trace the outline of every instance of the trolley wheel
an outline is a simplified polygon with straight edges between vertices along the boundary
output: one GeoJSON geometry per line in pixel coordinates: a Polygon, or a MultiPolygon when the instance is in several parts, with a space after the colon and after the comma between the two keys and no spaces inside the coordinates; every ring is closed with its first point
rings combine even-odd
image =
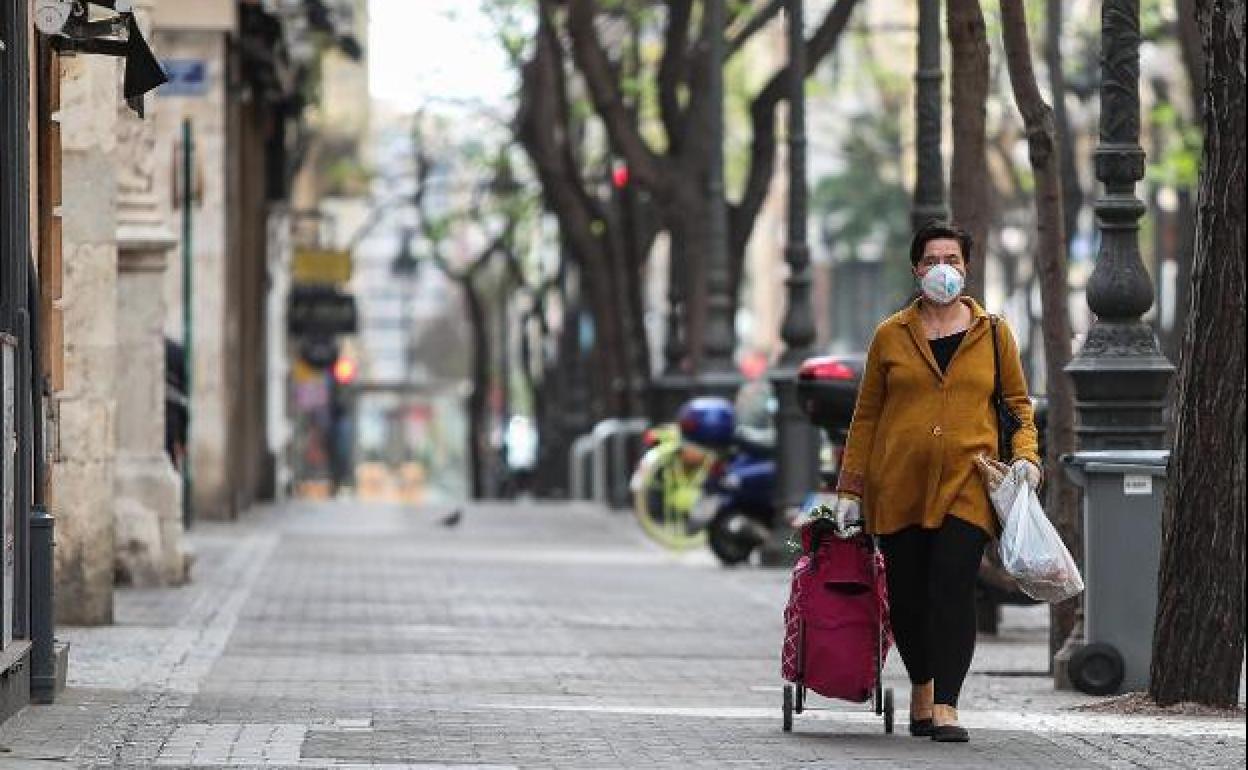
{"type": "Polygon", "coordinates": [[[796,688],[796,695],[794,711],[795,713],[800,714],[804,711],[806,698],[806,689],[804,685],[800,684],[796,688]]]}
{"type": "Polygon", "coordinates": [[[888,688],[884,690],[883,699],[883,706],[884,726],[886,734],[892,734],[894,731],[894,701],[892,688],[888,688]]]}
{"type": "Polygon", "coordinates": [[[783,732],[792,732],[794,707],[794,694],[792,685],[785,685],[783,688],[783,704],[782,708],[783,716],[783,732]]]}
{"type": "Polygon", "coordinates": [[[1075,687],[1085,693],[1095,695],[1109,695],[1117,692],[1121,686],[1125,672],[1125,666],[1122,656],[1115,647],[1106,643],[1093,643],[1077,649],[1070,659],[1068,666],[1070,678],[1075,687]]]}

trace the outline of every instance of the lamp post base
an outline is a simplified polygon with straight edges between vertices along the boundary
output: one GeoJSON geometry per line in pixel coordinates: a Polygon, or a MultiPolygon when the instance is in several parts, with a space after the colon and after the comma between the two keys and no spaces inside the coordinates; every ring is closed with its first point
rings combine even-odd
{"type": "Polygon", "coordinates": [[[760,551],[764,566],[791,566],[800,554],[788,545],[794,533],[791,523],[795,518],[801,505],[808,495],[817,490],[820,438],[817,429],[809,423],[800,408],[797,396],[796,370],[783,366],[771,373],[770,379],[776,397],[777,409],[775,417],[777,432],[776,460],[777,470],[775,506],[778,513],[773,523],[772,536],[760,551]]]}

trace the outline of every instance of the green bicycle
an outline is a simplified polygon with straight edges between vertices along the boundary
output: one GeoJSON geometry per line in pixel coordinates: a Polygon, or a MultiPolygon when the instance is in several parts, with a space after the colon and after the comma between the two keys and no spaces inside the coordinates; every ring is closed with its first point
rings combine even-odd
{"type": "Polygon", "coordinates": [[[698,514],[698,505],[704,501],[703,486],[717,459],[715,455],[683,441],[677,424],[665,424],[651,430],[649,440],[654,443],[641,459],[630,483],[634,498],[634,512],[642,529],[651,539],[670,550],[683,551],[702,546],[706,543],[705,523],[698,514]]]}

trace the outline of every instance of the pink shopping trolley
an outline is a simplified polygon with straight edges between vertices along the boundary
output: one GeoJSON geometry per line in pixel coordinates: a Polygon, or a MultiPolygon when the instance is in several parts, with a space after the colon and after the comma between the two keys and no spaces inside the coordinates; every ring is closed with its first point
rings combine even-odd
{"type": "Polygon", "coordinates": [[[791,732],[794,714],[804,713],[808,689],[824,697],[859,703],[871,701],[875,714],[883,716],[886,734],[893,732],[894,712],[892,688],[882,688],[882,668],[892,641],[888,618],[888,606],[883,557],[874,536],[861,534],[845,539],[836,536],[833,522],[819,518],[801,529],[803,554],[793,568],[789,601],[784,611],[785,633],[782,654],[782,676],[788,683],[783,688],[783,729],[791,732]]]}

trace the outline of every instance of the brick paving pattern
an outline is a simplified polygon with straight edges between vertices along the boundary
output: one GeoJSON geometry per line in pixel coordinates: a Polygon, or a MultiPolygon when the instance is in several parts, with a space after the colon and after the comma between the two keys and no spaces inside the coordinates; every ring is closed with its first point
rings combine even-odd
{"type": "MultiPolygon", "coordinates": [[[[54,705],[28,708],[0,728],[0,768],[94,767],[279,768],[457,768],[864,767],[1031,768],[1244,767],[1245,727],[1242,720],[1124,717],[1068,710],[1093,698],[1053,691],[1045,667],[1045,609],[1009,608],[1001,636],[982,640],[962,705],[973,743],[955,747],[883,732],[881,721],[864,706],[831,702],[797,717],[793,734],[780,731],[779,646],[787,577],[782,570],[719,569],[705,553],[673,557],[645,543],[628,517],[577,505],[529,504],[472,506],[456,529],[438,524],[446,509],[370,504],[294,504],[253,513],[239,523],[197,525],[195,582],[185,588],[118,592],[115,627],[60,630],[71,643],[70,687],[54,705]]],[[[898,697],[899,728],[904,731],[907,685],[895,655],[886,674],[898,697]]]]}

